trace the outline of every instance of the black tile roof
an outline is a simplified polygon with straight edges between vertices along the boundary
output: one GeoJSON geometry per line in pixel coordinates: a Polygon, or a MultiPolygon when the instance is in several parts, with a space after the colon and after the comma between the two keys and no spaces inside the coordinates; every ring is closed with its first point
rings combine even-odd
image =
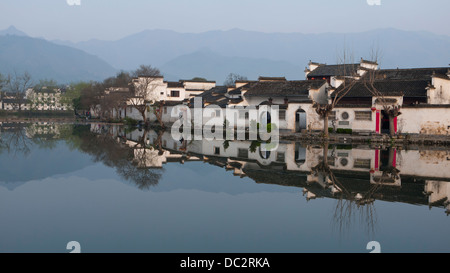
{"type": "Polygon", "coordinates": [[[286,78],[284,77],[268,77],[260,76],[258,79],[258,81],[286,81],[286,78]]]}
{"type": "Polygon", "coordinates": [[[316,81],[292,81],[276,82],[278,81],[273,82],[269,81],[265,82],[257,82],[246,88],[248,91],[243,95],[246,96],[295,96],[304,97],[309,95],[309,89],[317,89],[327,83],[323,80],[318,80],[316,81]]]}
{"type": "Polygon", "coordinates": [[[242,91],[242,87],[238,88],[232,90],[228,92],[228,94],[233,95],[241,95],[242,91]]]}
{"type": "MultiPolygon", "coordinates": [[[[426,89],[429,83],[429,80],[386,80],[382,81],[375,81],[374,86],[379,92],[385,96],[393,96],[416,97],[427,97],[427,91],[426,89]]],[[[370,85],[367,85],[361,81],[356,83],[346,95],[345,97],[373,97],[374,95],[371,91],[370,85]]],[[[341,86],[330,96],[334,97],[333,94],[337,94],[345,87],[341,86]]]]}
{"type": "Polygon", "coordinates": [[[184,84],[181,82],[167,82],[167,87],[170,88],[184,88],[184,84]]]}
{"type": "Polygon", "coordinates": [[[375,74],[377,80],[431,80],[431,76],[435,73],[435,74],[446,75],[448,71],[449,67],[437,67],[433,68],[424,68],[402,69],[385,69],[377,70],[375,74]]]}
{"type": "Polygon", "coordinates": [[[190,99],[191,104],[193,105],[194,99],[196,97],[201,97],[203,101],[203,103],[211,104],[215,104],[221,106],[227,105],[229,100],[225,95],[227,92],[228,88],[225,86],[218,86],[206,91],[199,95],[195,96],[195,97],[190,99]]]}
{"type": "Polygon", "coordinates": [[[313,77],[322,77],[341,76],[352,76],[356,74],[359,67],[359,64],[348,64],[344,65],[339,64],[335,65],[321,65],[312,71],[307,75],[308,78],[313,77]]]}
{"type": "Polygon", "coordinates": [[[193,80],[195,79],[190,79],[192,80],[180,80],[181,83],[188,82],[196,82],[211,83],[216,83],[216,81],[212,81],[197,79],[193,80]]]}

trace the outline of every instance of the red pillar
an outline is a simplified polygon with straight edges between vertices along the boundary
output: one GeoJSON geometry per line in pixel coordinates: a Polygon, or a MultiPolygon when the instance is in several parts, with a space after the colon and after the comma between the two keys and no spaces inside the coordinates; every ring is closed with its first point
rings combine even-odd
{"type": "Polygon", "coordinates": [[[380,112],[381,111],[377,110],[376,115],[376,133],[379,134],[380,132],[380,112]]]}

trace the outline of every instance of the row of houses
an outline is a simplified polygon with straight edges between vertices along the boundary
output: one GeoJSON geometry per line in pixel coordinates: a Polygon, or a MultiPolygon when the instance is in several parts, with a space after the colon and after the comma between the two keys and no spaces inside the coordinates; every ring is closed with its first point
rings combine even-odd
{"type": "Polygon", "coordinates": [[[62,96],[66,90],[58,88],[50,88],[45,86],[40,88],[31,88],[26,90],[25,94],[20,94],[5,92],[0,92],[0,110],[13,111],[23,110],[46,111],[63,111],[72,110],[72,105],[62,101],[62,96]]]}
{"type": "MultiPolygon", "coordinates": [[[[338,94],[343,94],[329,114],[328,127],[334,130],[343,129],[350,130],[355,133],[374,134],[387,133],[392,129],[395,133],[445,135],[450,134],[450,67],[399,69],[379,69],[377,63],[361,59],[359,63],[341,65],[330,65],[310,62],[305,70],[305,80],[288,80],[283,77],[260,77],[255,81],[237,81],[234,86],[217,86],[215,82],[207,81],[189,81],[167,82],[161,77],[152,77],[148,88],[152,90],[142,103],[147,103],[146,121],[156,122],[158,110],[153,108],[154,102],[163,103],[161,119],[165,124],[174,124],[180,117],[171,110],[182,104],[192,109],[196,98],[201,99],[203,108],[214,105],[218,110],[214,113],[204,117],[203,122],[207,122],[208,118],[222,116],[225,121],[224,110],[252,106],[257,108],[263,105],[278,106],[279,129],[292,132],[321,131],[325,127],[323,118],[316,111],[315,104],[324,105],[332,103],[338,94]],[[400,108],[401,114],[395,117],[393,123],[389,121],[387,106],[400,108]],[[348,82],[352,83],[350,88],[348,82]]],[[[128,103],[127,107],[113,114],[120,118],[129,117],[139,120],[143,119],[142,115],[128,103]]],[[[249,124],[249,118],[245,111],[239,110],[235,118],[249,124]]],[[[134,79],[134,84],[138,85],[147,80],[148,76],[134,79]]]]}

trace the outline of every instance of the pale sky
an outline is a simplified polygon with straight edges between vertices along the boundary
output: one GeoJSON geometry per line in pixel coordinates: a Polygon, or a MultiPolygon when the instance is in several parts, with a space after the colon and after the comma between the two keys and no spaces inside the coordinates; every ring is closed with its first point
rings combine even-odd
{"type": "Polygon", "coordinates": [[[366,2],[375,0],[222,0],[166,0],[162,1],[146,0],[0,0],[0,31],[12,25],[33,37],[43,37],[50,40],[57,39],[75,41],[82,41],[91,39],[114,40],[148,29],[166,29],[181,32],[195,33],[213,30],[227,30],[235,28],[266,32],[290,32],[313,33],[340,32],[358,32],[381,28],[395,28],[403,30],[422,30],[450,36],[450,0],[379,0],[381,5],[370,5],[366,2]],[[81,5],[69,5],[68,2],[75,3],[79,1],[81,5]]]}

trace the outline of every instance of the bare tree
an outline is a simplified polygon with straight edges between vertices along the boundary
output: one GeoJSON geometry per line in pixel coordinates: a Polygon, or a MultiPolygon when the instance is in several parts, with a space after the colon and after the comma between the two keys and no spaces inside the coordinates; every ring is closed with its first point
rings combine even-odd
{"type": "Polygon", "coordinates": [[[343,56],[339,57],[338,66],[339,77],[341,78],[342,82],[341,86],[332,91],[326,104],[321,104],[317,102],[313,102],[313,107],[316,111],[318,115],[324,120],[323,129],[324,138],[328,138],[329,115],[340,101],[351,91],[357,80],[357,78],[355,74],[356,68],[351,54],[344,50],[343,56]]]}
{"type": "Polygon", "coordinates": [[[100,110],[98,106],[100,105],[101,101],[105,94],[105,89],[103,83],[93,82],[91,84],[85,87],[81,90],[81,97],[80,101],[81,107],[85,110],[89,111],[94,110],[98,111],[100,110]]]}
{"type": "Polygon", "coordinates": [[[141,65],[138,69],[132,72],[132,75],[134,78],[130,86],[130,97],[128,101],[132,107],[136,109],[141,114],[144,121],[146,121],[147,102],[153,105],[159,103],[159,94],[156,94],[155,90],[157,86],[156,80],[162,76],[159,69],[149,66],[141,65]]]}
{"type": "Polygon", "coordinates": [[[32,87],[32,83],[31,76],[27,71],[22,74],[18,74],[17,72],[12,73],[7,76],[6,83],[6,88],[11,94],[14,98],[13,106],[20,111],[21,111],[23,107],[27,102],[25,99],[25,94],[28,89],[32,87]]]}
{"type": "Polygon", "coordinates": [[[29,154],[31,150],[32,142],[30,138],[26,134],[26,129],[28,125],[23,124],[19,123],[14,123],[11,127],[7,128],[1,128],[5,131],[2,135],[0,139],[0,150],[5,150],[9,153],[15,156],[19,154],[25,155],[29,154]]]}
{"type": "Polygon", "coordinates": [[[341,233],[342,233],[350,228],[354,219],[359,212],[361,222],[366,225],[369,234],[374,232],[376,221],[376,215],[373,196],[382,187],[382,182],[371,185],[367,192],[362,193],[354,192],[338,179],[329,165],[328,158],[335,158],[335,146],[329,156],[328,142],[325,142],[323,150],[323,157],[316,166],[311,168],[311,174],[315,176],[323,178],[325,187],[331,191],[333,195],[337,198],[337,202],[333,219],[335,224],[341,233]]]}
{"type": "MultiPolygon", "coordinates": [[[[377,88],[377,70],[372,70],[367,72],[365,76],[361,79],[367,89],[371,92],[373,96],[377,98],[377,102],[382,105],[383,111],[388,116],[389,122],[389,134],[392,138],[396,133],[394,123],[395,118],[401,115],[400,108],[401,110],[401,106],[396,104],[397,101],[392,99],[386,98],[385,94],[377,88]]],[[[372,49],[372,59],[377,62],[380,56],[380,49],[372,49]]]]}
{"type": "Polygon", "coordinates": [[[5,87],[6,81],[6,80],[2,74],[0,72],[0,91],[1,93],[4,87],[5,87]]]}
{"type": "Polygon", "coordinates": [[[238,74],[230,73],[227,77],[224,83],[225,86],[234,86],[236,82],[236,81],[247,80],[247,77],[243,76],[238,74]]]}

